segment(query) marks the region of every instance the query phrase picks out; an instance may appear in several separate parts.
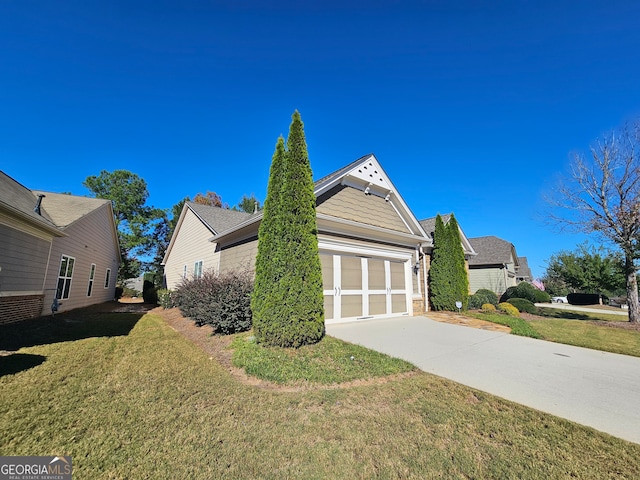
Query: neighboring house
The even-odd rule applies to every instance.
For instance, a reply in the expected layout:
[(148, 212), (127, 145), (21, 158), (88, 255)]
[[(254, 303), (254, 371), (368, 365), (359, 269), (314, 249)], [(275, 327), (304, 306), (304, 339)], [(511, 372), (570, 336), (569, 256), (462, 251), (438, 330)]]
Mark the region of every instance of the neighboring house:
[[(422, 312), (426, 309), (428, 261), (432, 248), (432, 239), (424, 230), (382, 168), (374, 155), (366, 155), (347, 166), (315, 182), (319, 250), (323, 273), (325, 320), (331, 322), (389, 316), (408, 315)], [(253, 270), (257, 253), (258, 231), (262, 216), (262, 211), (212, 238), (219, 256), (219, 271), (241, 268)]]
[(165, 287), (174, 290), (184, 278), (200, 277), (206, 270), (219, 271), (220, 253), (216, 249), (216, 245), (210, 242), (211, 237), (220, 233), (250, 218), (253, 214), (199, 204), (192, 202), (186, 202), (181, 213), (175, 229), (163, 259)]
[(43, 192), (30, 190), (0, 171), (0, 323), (8, 323), (50, 314), (54, 299), (58, 299), (58, 312), (108, 301), (114, 299), (116, 276), (121, 259), (111, 202), (106, 200)]
[(518, 257), (518, 265), (516, 268), (516, 280), (517, 284), (521, 282), (532, 282), (533, 280), (532, 274), (530, 269), (528, 263), (527, 257)]
[(473, 294), (480, 289), (488, 289), (500, 295), (509, 287), (517, 284), (516, 274), (520, 264), (513, 244), (494, 236), (470, 238), (469, 240), (477, 255), (469, 258), (469, 276), (470, 290)]
[[(465, 234), (458, 223), (458, 228), (465, 257), (465, 266), (468, 273), (469, 269), (469, 259), (473, 256), (477, 255), (467, 236)], [(426, 233), (432, 238), (434, 238), (436, 217), (432, 217), (420, 221)], [(452, 214), (441, 215), (444, 225), (448, 224)]]

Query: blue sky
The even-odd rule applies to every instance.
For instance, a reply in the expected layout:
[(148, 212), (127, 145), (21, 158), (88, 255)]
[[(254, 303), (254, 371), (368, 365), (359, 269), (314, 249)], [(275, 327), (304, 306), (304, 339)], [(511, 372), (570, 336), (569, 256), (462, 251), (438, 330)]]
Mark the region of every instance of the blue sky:
[(211, 1), (57, 1), (3, 0), (0, 4), (0, 169), (30, 188), (86, 195), (82, 181), (102, 170), (129, 169), (147, 180), (152, 205), (167, 209), (184, 197), (211, 190), (233, 205), (246, 193), (264, 199), (270, 162), (278, 135), (287, 134), (292, 112), (298, 108), (304, 122), (314, 179), (319, 178), (368, 153), (374, 153), (418, 219), (453, 211), (468, 237), (495, 235), (514, 243), (519, 255), (527, 256), (534, 275), (541, 275), (551, 253), (575, 247), (584, 237), (560, 233), (543, 223), (543, 196), (566, 171), (570, 152), (583, 151), (602, 134), (640, 115), (640, 1), (470, 2), (442, 1), (295, 2)]

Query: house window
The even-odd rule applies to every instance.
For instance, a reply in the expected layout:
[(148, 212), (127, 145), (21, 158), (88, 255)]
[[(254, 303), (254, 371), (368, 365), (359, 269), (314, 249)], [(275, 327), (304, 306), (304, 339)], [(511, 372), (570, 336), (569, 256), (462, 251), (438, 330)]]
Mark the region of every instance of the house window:
[(199, 261), (194, 263), (194, 278), (197, 279), (202, 277), (202, 273), (203, 261)]
[(183, 272), (182, 276), (184, 280), (185, 279), (187, 278), (187, 267), (186, 263), (183, 267)]
[(66, 255), (62, 255), (57, 286), (56, 293), (56, 299), (68, 299), (69, 297), (75, 259), (72, 257)]
[(109, 287), (110, 277), (111, 273), (111, 269), (107, 268), (106, 271), (105, 282), (104, 287), (105, 289)]
[(87, 296), (90, 297), (92, 293), (92, 289), (95, 275), (96, 266), (95, 264), (91, 264), (87, 293)]

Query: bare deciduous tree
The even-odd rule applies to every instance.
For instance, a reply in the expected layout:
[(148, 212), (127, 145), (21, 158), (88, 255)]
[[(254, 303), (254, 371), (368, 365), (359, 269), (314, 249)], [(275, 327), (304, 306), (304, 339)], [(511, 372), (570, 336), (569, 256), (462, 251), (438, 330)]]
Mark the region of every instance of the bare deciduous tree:
[(579, 232), (597, 234), (620, 249), (623, 254), (630, 322), (640, 322), (640, 309), (636, 276), (638, 269), (634, 260), (639, 257), (640, 207), (640, 120), (632, 124), (628, 124), (617, 131), (604, 136), (591, 146), (589, 158), (582, 154), (575, 154), (571, 161), (569, 174), (559, 186), (550, 202), (555, 208), (550, 217), (553, 222)]

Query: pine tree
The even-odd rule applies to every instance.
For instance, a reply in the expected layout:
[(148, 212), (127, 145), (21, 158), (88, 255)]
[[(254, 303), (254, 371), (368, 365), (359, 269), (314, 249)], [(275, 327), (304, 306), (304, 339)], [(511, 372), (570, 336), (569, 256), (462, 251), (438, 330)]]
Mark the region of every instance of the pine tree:
[(453, 268), (453, 288), (456, 301), (462, 301), (462, 309), (466, 310), (468, 308), (469, 290), (469, 285), (468, 274), (466, 266), (464, 250), (462, 246), (459, 228), (457, 221), (452, 213), (450, 220), (447, 224)]
[[(314, 187), (302, 122), (299, 114), (296, 110), (293, 114), (285, 154), (279, 140), (272, 165), (265, 209), (259, 236), (258, 257), (256, 261), (256, 285), (253, 296), (254, 316), (254, 330), (258, 341), (266, 344), (285, 347), (297, 347), (319, 341), (324, 334), (324, 320), (322, 274), (318, 248)], [(282, 170), (276, 166), (284, 158)]]

